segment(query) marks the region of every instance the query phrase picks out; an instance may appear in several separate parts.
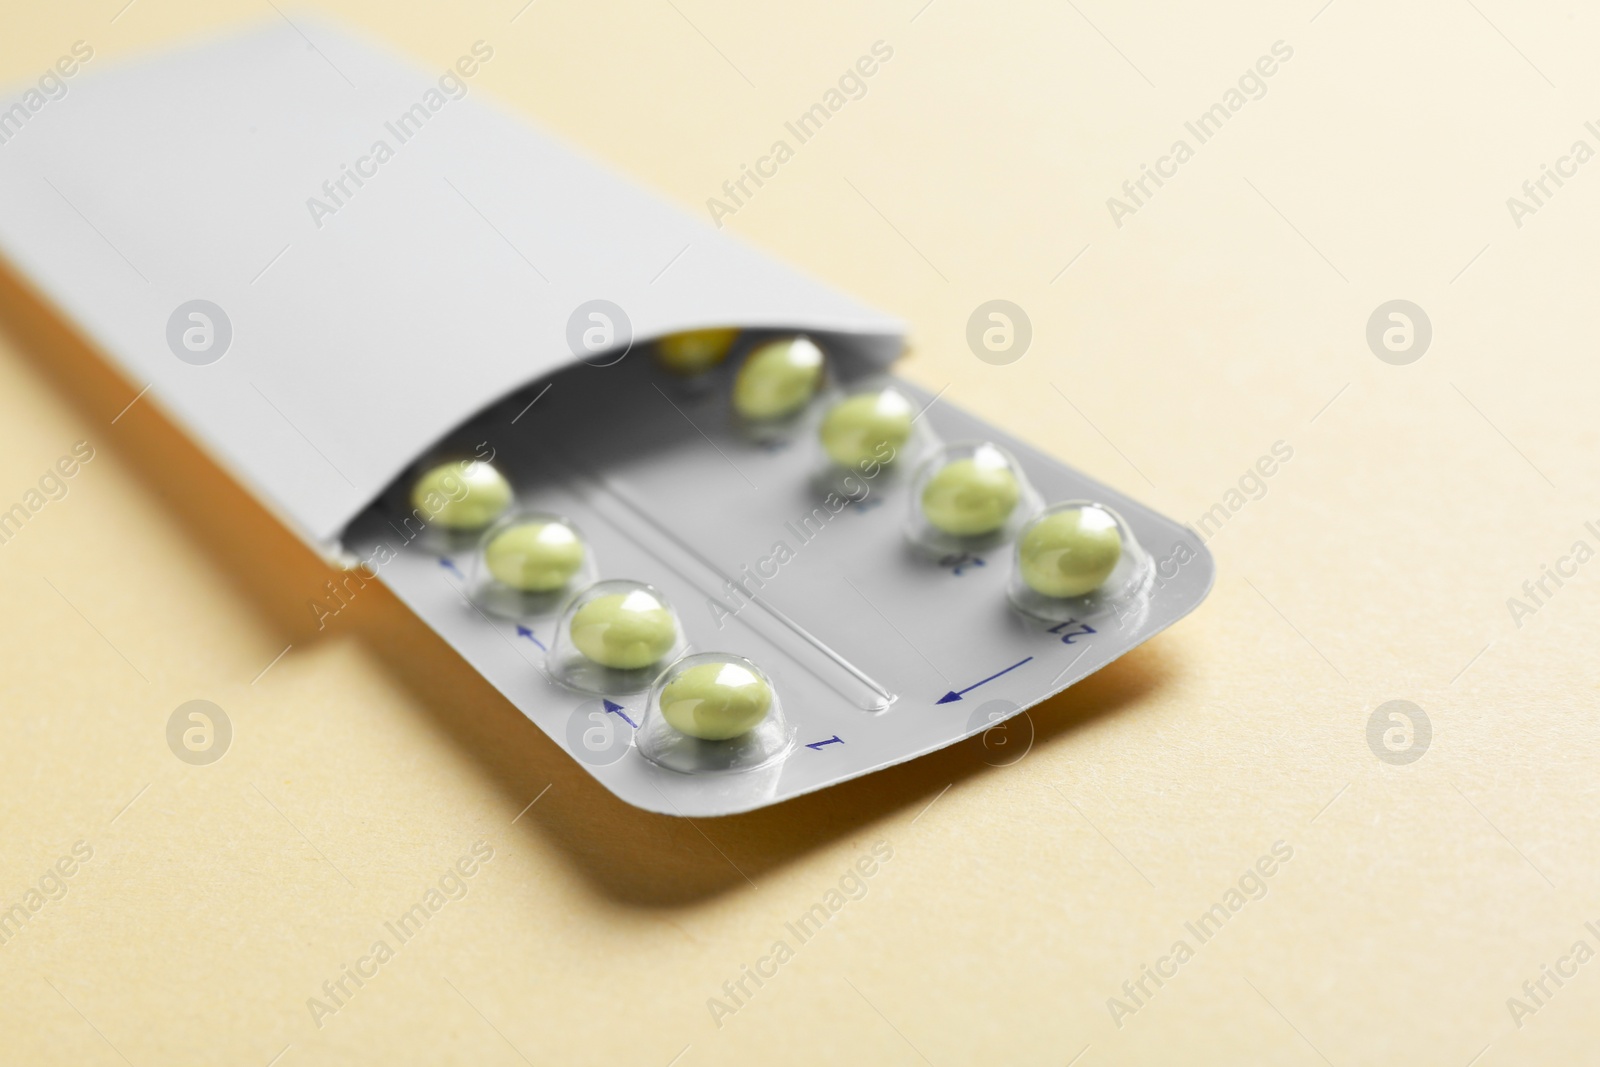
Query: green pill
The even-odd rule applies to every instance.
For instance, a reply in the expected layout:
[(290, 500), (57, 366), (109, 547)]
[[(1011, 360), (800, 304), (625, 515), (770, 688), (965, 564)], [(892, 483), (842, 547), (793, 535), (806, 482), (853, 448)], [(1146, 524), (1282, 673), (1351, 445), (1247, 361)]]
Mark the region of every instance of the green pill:
[(647, 667), (661, 660), (677, 642), (677, 627), (672, 614), (655, 596), (643, 589), (626, 593), (604, 595), (584, 603), (571, 619), (570, 629), (572, 644), (587, 658), (603, 666), (627, 670)]
[(740, 664), (727, 663), (705, 663), (685, 669), (663, 687), (659, 700), (662, 717), (674, 728), (687, 735), (706, 740), (726, 740), (740, 736), (757, 726), (768, 714), (773, 701), (772, 689), (760, 676)]
[(820, 439), (827, 454), (838, 464), (852, 468), (870, 461), (890, 463), (911, 438), (913, 418), (912, 404), (894, 389), (848, 397), (834, 405), (828, 412), (819, 429)]
[(492, 466), (479, 460), (443, 463), (424, 472), (413, 486), (410, 502), (430, 522), (451, 530), (472, 530), (486, 526), (502, 515), (512, 502), (512, 488), (501, 473)]
[(1028, 526), (1019, 543), (1018, 557), (1022, 579), (1034, 590), (1049, 597), (1072, 597), (1086, 595), (1102, 585), (1114, 570), (1122, 555), (1122, 538), (1115, 519), (1098, 506), (1064, 509), (1047, 515)]
[(921, 493), (921, 507), (928, 522), (940, 531), (954, 536), (967, 537), (992, 533), (1005, 525), (1020, 500), (1021, 488), (1006, 459), (993, 449), (980, 449), (973, 457), (955, 460), (943, 466), (928, 480)]
[(803, 336), (767, 342), (754, 350), (741, 367), (733, 385), (732, 402), (736, 413), (750, 420), (765, 420), (781, 418), (803, 409), (815, 394), (822, 380), (824, 355), (814, 342)]
[(681, 375), (690, 376), (702, 373), (718, 365), (725, 360), (739, 334), (739, 330), (734, 328), (714, 328), (683, 332), (662, 337), (657, 341), (656, 350), (659, 362), (670, 371)]
[(550, 592), (564, 587), (580, 569), (585, 556), (585, 546), (572, 528), (560, 522), (529, 521), (514, 524), (493, 535), (484, 551), (485, 565), (492, 576), (504, 585), (526, 592)]

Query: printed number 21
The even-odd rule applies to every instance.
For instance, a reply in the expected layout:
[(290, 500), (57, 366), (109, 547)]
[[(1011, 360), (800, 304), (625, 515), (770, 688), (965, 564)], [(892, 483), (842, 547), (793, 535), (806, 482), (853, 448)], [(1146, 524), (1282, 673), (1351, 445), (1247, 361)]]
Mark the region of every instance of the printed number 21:
[[(1070, 619), (1051, 628), (1048, 632), (1055, 634), (1061, 634), (1061, 643), (1069, 645), (1074, 643), (1074, 638), (1096, 633), (1094, 628), (1086, 624), (1080, 623), (1075, 619)], [(1066, 627), (1079, 627), (1065, 634), (1061, 633)]]

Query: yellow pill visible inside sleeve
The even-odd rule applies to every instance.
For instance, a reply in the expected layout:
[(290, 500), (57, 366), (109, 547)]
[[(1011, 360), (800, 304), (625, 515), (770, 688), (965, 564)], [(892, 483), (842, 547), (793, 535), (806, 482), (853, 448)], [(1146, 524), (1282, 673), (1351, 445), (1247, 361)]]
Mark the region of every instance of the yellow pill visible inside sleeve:
[(1023, 579), (1030, 588), (1046, 596), (1057, 597), (1083, 596), (1100, 587), (1110, 576), (1122, 556), (1123, 546), (1116, 520), (1106, 511), (1096, 506), (1062, 510), (1042, 517), (1027, 528), (1019, 542), (1018, 559)]
[(740, 368), (732, 389), (732, 402), (737, 414), (752, 420), (776, 419), (796, 413), (805, 407), (816, 393), (822, 381), (824, 360), (822, 350), (807, 337), (794, 337), (767, 342), (755, 349)]
[(685, 376), (700, 374), (722, 363), (727, 357), (740, 332), (737, 328), (711, 328), (678, 333), (661, 337), (656, 344), (657, 360), (670, 371)]
[(892, 461), (906, 445), (912, 434), (914, 411), (909, 399), (891, 389), (848, 397), (834, 405), (827, 413), (819, 429), (819, 435), (825, 451), (837, 464), (853, 468), (870, 461), (886, 464)]
[(980, 450), (974, 457), (955, 460), (938, 469), (924, 486), (921, 497), (922, 512), (933, 527), (954, 536), (967, 537), (991, 533), (1004, 527), (1021, 498), (1021, 490), (1016, 477), (1003, 457), (992, 449)]
[(470, 530), (485, 527), (503, 514), (512, 503), (512, 488), (503, 475), (490, 464), (479, 461), (458, 461), (439, 464), (424, 472), (412, 487), (411, 502), (427, 521), (451, 530)]
[(677, 627), (672, 613), (652, 594), (641, 589), (626, 593), (603, 595), (584, 603), (573, 616), (570, 626), (572, 644), (587, 658), (603, 666), (628, 670), (647, 667), (661, 660), (677, 642)]
[(484, 551), (485, 565), (495, 579), (512, 588), (527, 592), (550, 592), (564, 587), (580, 569), (585, 556), (585, 545), (572, 528), (560, 522), (528, 521), (511, 525), (492, 536)]
[(659, 700), (662, 717), (673, 727), (684, 734), (706, 740), (727, 740), (745, 734), (763, 721), (773, 704), (772, 690), (760, 676), (740, 664), (728, 663), (703, 663), (683, 670), (663, 687)]

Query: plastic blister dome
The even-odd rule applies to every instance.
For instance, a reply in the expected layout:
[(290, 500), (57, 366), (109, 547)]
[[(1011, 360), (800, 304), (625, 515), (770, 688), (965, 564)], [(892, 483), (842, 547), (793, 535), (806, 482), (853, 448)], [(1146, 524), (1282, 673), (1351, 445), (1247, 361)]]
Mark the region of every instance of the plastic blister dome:
[(1007, 451), (990, 442), (967, 442), (944, 447), (918, 467), (910, 496), (907, 537), (930, 554), (940, 555), (988, 549), (1013, 539), (1042, 504), (1021, 466)]
[(812, 338), (797, 335), (770, 339), (756, 344), (745, 357), (733, 380), (730, 397), (734, 415), (746, 433), (760, 440), (784, 439), (803, 427), (814, 404), (824, 394), (828, 381), (828, 362), (823, 349)]
[(681, 655), (686, 645), (680, 619), (660, 591), (645, 583), (629, 580), (609, 580), (596, 583), (579, 592), (562, 615), (546, 662), (553, 677), (570, 688), (598, 695), (634, 693), (647, 689), (666, 663)]
[(911, 468), (938, 444), (927, 423), (919, 421), (919, 405), (894, 385), (880, 382), (856, 388), (832, 400), (818, 425), (819, 440), (829, 460), (841, 468), (859, 471), (871, 464)]
[(684, 377), (692, 377), (705, 374), (725, 362), (741, 333), (737, 328), (703, 328), (663, 336), (655, 342), (654, 350), (657, 363), (671, 373)]
[(1147, 589), (1153, 573), (1151, 562), (1124, 519), (1112, 509), (1094, 501), (1071, 501), (1050, 506), (1026, 523), (1017, 539), (1008, 591), (1012, 604), (1030, 616), (1058, 622), (1115, 609)]
[(471, 577), (472, 598), (488, 612), (506, 618), (524, 618), (553, 614), (578, 590), (594, 582), (598, 566), (584, 536), (574, 523), (561, 515), (522, 508), (503, 517), (482, 534)]
[(445, 455), (435, 457), (416, 466), (401, 496), (393, 502), (400, 514), (397, 521), (427, 549), (441, 555), (470, 549), (477, 543), (484, 531), (514, 506), (515, 494), (508, 480), (492, 463), (477, 458)]
[(685, 773), (714, 773), (755, 770), (785, 757), (793, 749), (794, 733), (784, 716), (778, 691), (766, 673), (748, 659), (725, 653), (704, 653), (684, 657), (668, 667), (652, 685), (645, 717), (634, 741), (643, 757), (661, 766)]

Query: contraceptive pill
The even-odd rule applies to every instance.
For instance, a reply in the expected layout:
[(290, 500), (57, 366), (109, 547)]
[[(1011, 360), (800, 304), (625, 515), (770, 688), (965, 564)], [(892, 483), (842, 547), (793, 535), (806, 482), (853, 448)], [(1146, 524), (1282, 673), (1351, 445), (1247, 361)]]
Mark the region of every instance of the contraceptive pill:
[(679, 639), (676, 621), (659, 599), (643, 589), (629, 592), (605, 595), (589, 601), (579, 608), (570, 623), (572, 642), (581, 653), (594, 662), (606, 667), (631, 670), (647, 667), (661, 660)]
[(1149, 605), (1148, 593), (1155, 567), (1124, 517), (1107, 505), (1091, 500), (1074, 500), (1052, 505), (1030, 518), (1018, 535), (1007, 596), (1015, 608), (1034, 618), (1058, 622), (1077, 621), (1109, 611), (1124, 620), (1142, 618)]
[(1021, 486), (1006, 461), (991, 450), (969, 457), (956, 459), (939, 467), (923, 487), (919, 500), (923, 513), (935, 528), (955, 536), (964, 537), (991, 533), (1003, 527), (1014, 511), (1021, 497)]
[(663, 687), (659, 700), (660, 710), (666, 721), (681, 733), (704, 740), (726, 740), (746, 733), (764, 719), (772, 704), (772, 689), (759, 675), (737, 662), (730, 660), (703, 663), (681, 671)]
[(747, 357), (734, 381), (731, 399), (734, 410), (743, 418), (755, 421), (782, 419), (797, 413), (808, 405), (822, 384), (824, 369), (824, 352), (808, 337), (796, 336), (768, 341), (760, 345)]
[(794, 751), (796, 731), (785, 716), (777, 685), (763, 669), (750, 659), (724, 651), (686, 655), (667, 666), (651, 687), (642, 723), (636, 734), (637, 749), (645, 759), (661, 767), (691, 775), (754, 771), (772, 767)]
[(1042, 504), (1025, 471), (1009, 451), (990, 441), (967, 441), (944, 446), (920, 464), (913, 481), (906, 531), (911, 542), (936, 558), (956, 554), (987, 551), (1014, 538), (1027, 520)]
[(655, 351), (662, 366), (678, 375), (689, 376), (701, 374), (721, 364), (727, 357), (741, 332), (735, 328), (709, 328), (666, 335), (656, 342)]
[(1102, 508), (1088, 506), (1057, 511), (1030, 525), (1018, 544), (1018, 559), (1022, 577), (1029, 587), (1046, 596), (1057, 597), (1082, 596), (1100, 587), (1111, 574), (1122, 556), (1122, 542), (1116, 521)]
[(851, 395), (840, 400), (830, 408), (820, 424), (819, 435), (823, 448), (833, 461), (843, 467), (854, 469), (860, 465), (875, 462), (885, 464), (893, 461), (906, 447), (912, 436), (915, 408), (902, 392), (890, 388)]
[[(460, 149), (494, 163), (474, 175), (473, 203), (519, 205), (507, 231), (555, 284), (510, 282), (500, 255), (452, 256), (464, 207), (452, 196), (415, 198), (417, 256), (394, 256), (380, 218), (340, 215), (341, 269), (367, 294), (425, 294), (426, 299), (343, 300), (339, 332), (369, 343), (328, 345), (325, 319), (307, 315), (291, 288), (258, 285), (249, 318), (276, 336), (269, 402), (248, 385), (250, 362), (225, 358), (202, 370), (218, 389), (171, 391), (169, 409), (208, 451), (232, 457), (244, 480), (321, 555), (349, 566), (340, 597), (381, 582), (462, 659), (421, 680), (454, 691), (461, 711), (492, 713), (490, 686), (577, 763), (573, 797), (621, 825), (608, 795), (653, 812), (699, 820), (778, 804), (959, 743), (1109, 664), (1195, 608), (1215, 573), (1200, 536), (960, 408), (959, 387), (942, 396), (892, 376), (907, 326), (680, 213), (476, 97), (455, 102)], [(30, 132), (25, 170), (44, 172), (78, 158), (74, 128), (123, 129), (100, 169), (168, 189), (184, 184), (183, 158), (136, 150), (178, 119), (203, 126), (208, 108), (282, 96), (284, 50), (305, 44), (284, 24), (127, 67), (76, 104), (79, 120)], [(95, 268), (103, 250), (29, 223), (59, 197), (24, 180), (0, 204), (0, 250), (102, 344), (131, 380), (166, 381), (172, 359), (151, 328), (179, 320), (169, 286), (123, 291)], [(1024, 581), (1015, 548), (1041, 497), (1107, 506), (1130, 520), (1113, 572), (1084, 597), (1046, 597)], [(914, 402), (913, 434), (891, 464), (838, 465), (817, 436), (832, 400), (890, 387)], [(1011, 456), (1020, 496), (1001, 526), (982, 535), (948, 532), (982, 527), (965, 507), (924, 506), (925, 482), (986, 444)], [(532, 574), (488, 546), (534, 510), (572, 519), (587, 551), (564, 586), (541, 592), (565, 571)], [(300, 175), (323, 166), (292, 122), (280, 124), (272, 157), (294, 165), (235, 168), (225, 192), (239, 202), (294, 202)], [(735, 664), (764, 682), (771, 706), (749, 730), (718, 738), (755, 714), (736, 689), (713, 717), (685, 713), (717, 704), (696, 667)], [(332, 27), (321, 27), (354, 84), (413, 85), (414, 71)], [(606, 600), (641, 594), (670, 618), (627, 641)], [(354, 125), (382, 126), (389, 96), (361, 93), (342, 109)], [(332, 380), (360, 382), (361, 403), (300, 403)], [(456, 156), (421, 153), (414, 178), (442, 189)], [(255, 247), (247, 216), (214, 218), (221, 243)], [(743, 334), (688, 338), (658, 346), (657, 339), (693, 327), (739, 327)], [(262, 417), (293, 420), (272, 448), (260, 448)], [(312, 122), (323, 103), (314, 94), (282, 105)], [(218, 128), (234, 157), (250, 131)], [(778, 822), (804, 822), (810, 803), (773, 813)], [(487, 462), (493, 469), (440, 471), (447, 461)], [(1135, 390), (1127, 400), (1137, 416), (1151, 398)], [(537, 257), (516, 235), (538, 234)]]
[(475, 530), (488, 526), (511, 506), (514, 492), (505, 477), (491, 464), (478, 460), (461, 460), (441, 463), (428, 468), (414, 482), (410, 496), (413, 507), (433, 524), (452, 531)]
[(514, 523), (490, 535), (484, 548), (485, 565), (492, 576), (506, 587), (523, 592), (545, 593), (560, 589), (570, 582), (585, 560), (586, 550), (582, 540), (572, 527), (563, 522), (530, 519)]
[(564, 606), (543, 664), (548, 676), (571, 690), (614, 698), (647, 690), (666, 664), (682, 656), (686, 642), (683, 622), (664, 594), (653, 585), (630, 579), (605, 579), (563, 597)]

